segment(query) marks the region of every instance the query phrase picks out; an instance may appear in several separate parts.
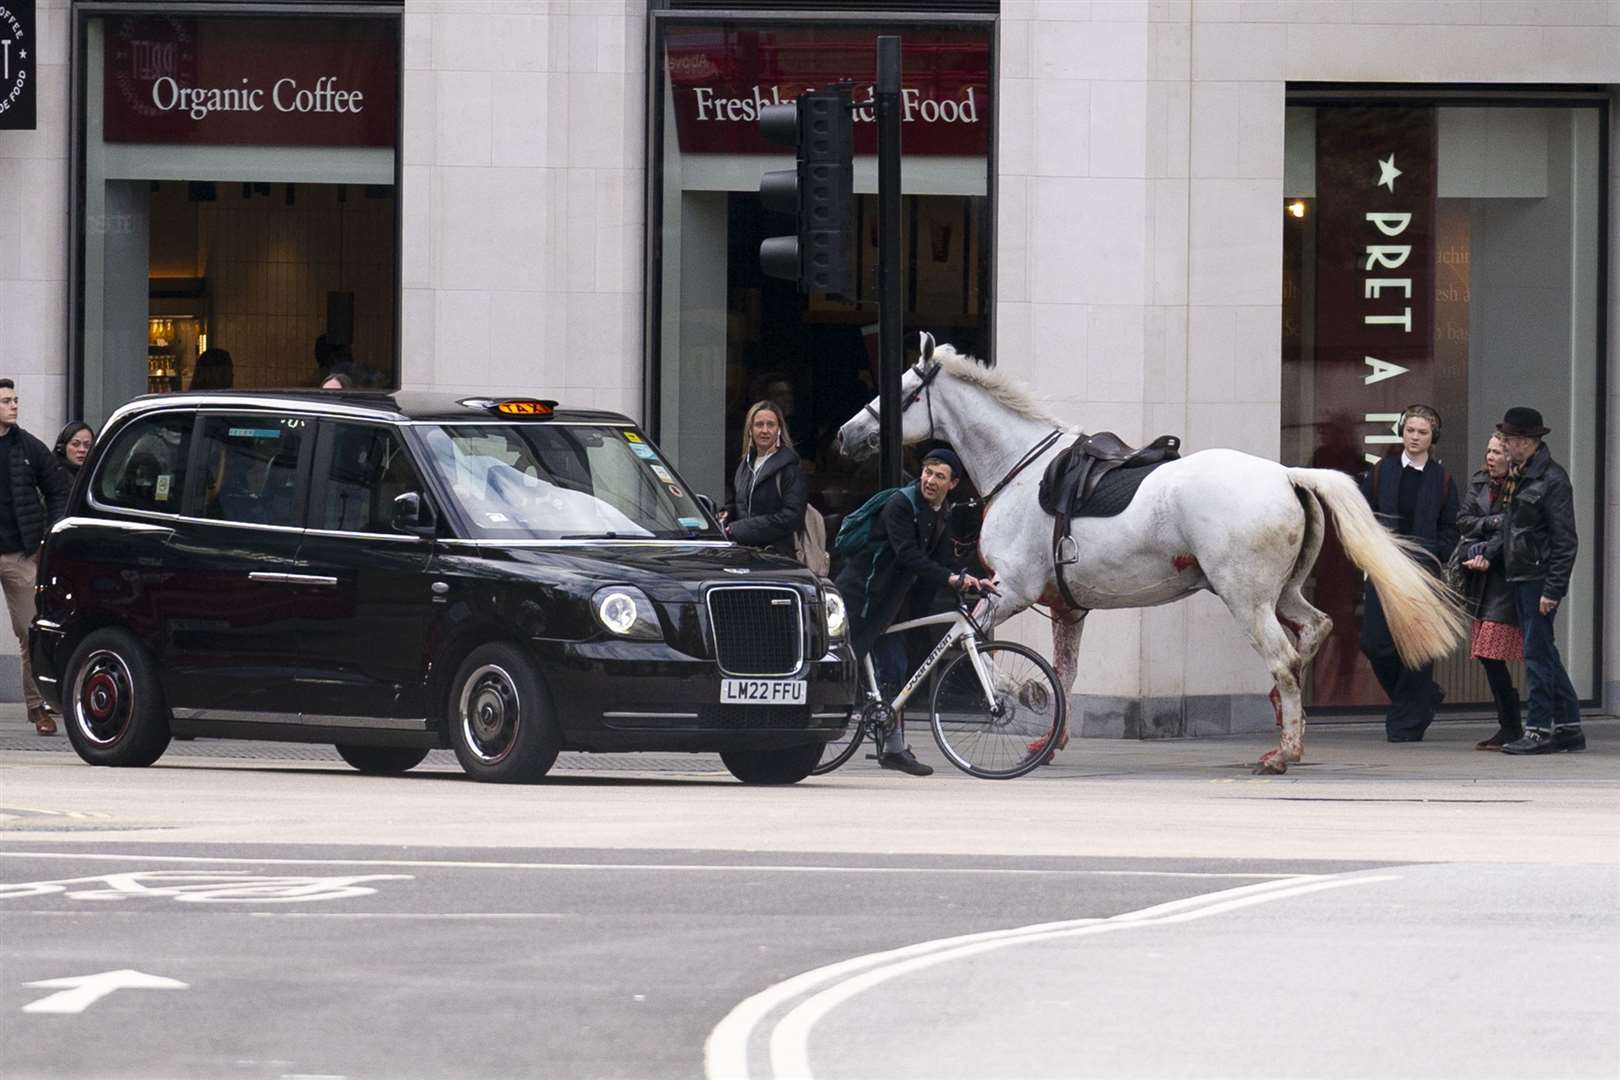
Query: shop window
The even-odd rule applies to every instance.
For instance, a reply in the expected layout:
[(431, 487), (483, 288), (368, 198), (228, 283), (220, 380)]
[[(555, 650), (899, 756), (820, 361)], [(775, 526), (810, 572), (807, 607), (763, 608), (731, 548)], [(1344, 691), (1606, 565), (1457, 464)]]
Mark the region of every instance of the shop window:
[[(1486, 442), (1509, 405), (1540, 409), (1552, 430), (1547, 442), (1574, 482), (1581, 550), (1557, 629), (1566, 664), (1583, 697), (1597, 696), (1600, 485), (1600, 255), (1606, 127), (1598, 104), (1576, 100), (1414, 101), (1346, 94), (1320, 95), (1304, 88), (1291, 92), (1287, 113), (1284, 215), (1282, 446), (1285, 463), (1336, 468), (1359, 476), (1387, 453), (1400, 453), (1397, 418), (1410, 403), (1433, 404), (1444, 420), (1436, 453), (1463, 493), (1483, 460)], [(1313, 601), (1334, 619), (1334, 633), (1314, 663), (1307, 686), (1308, 704), (1368, 708), (1386, 701), (1358, 647), (1362, 578), (1330, 535), (1311, 582)], [(1437, 666), (1436, 676), (1452, 704), (1491, 701), (1482, 670), (1463, 649)]]
[(879, 33), (900, 35), (905, 99), (902, 242), (905, 341), (915, 343), (919, 329), (982, 357), (990, 354), (990, 167), (993, 21), (981, 17), (903, 25), (825, 20), (805, 23), (723, 21), (654, 14), (656, 56), (650, 98), (654, 155), (650, 347), (655, 362), (652, 424), (662, 445), (697, 489), (723, 500), (742, 451), (742, 419), (754, 401), (777, 401), (809, 477), (812, 503), (834, 518), (860, 504), (877, 485), (876, 459), (858, 465), (838, 456), (832, 445), (838, 427), (877, 394), (876, 125), (869, 113), (857, 112), (854, 125), (856, 214), (852, 296), (800, 295), (793, 283), (765, 277), (758, 262), (761, 240), (792, 231), (791, 219), (765, 211), (757, 194), (763, 172), (792, 167), (791, 153), (763, 141), (755, 119), (760, 103), (789, 102), (804, 90), (850, 79), (857, 103), (870, 96)]
[(295, 17), (81, 13), (74, 58), (84, 90), (76, 122), (83, 149), (83, 175), (75, 213), (83, 282), (76, 301), (79, 348), (75, 410), (96, 424), (134, 395), (182, 390), (317, 386), (328, 372), (341, 371), (360, 387), (398, 386), (398, 210), (395, 190), (400, 36), (398, 16)]

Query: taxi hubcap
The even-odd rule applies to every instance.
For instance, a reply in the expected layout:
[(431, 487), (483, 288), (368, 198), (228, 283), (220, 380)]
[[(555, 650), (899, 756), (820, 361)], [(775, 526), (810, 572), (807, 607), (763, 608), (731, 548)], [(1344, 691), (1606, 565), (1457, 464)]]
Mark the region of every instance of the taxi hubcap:
[(496, 665), (484, 665), (472, 673), (464, 684), (458, 709), (464, 743), (473, 756), (483, 763), (492, 764), (504, 759), (511, 751), (515, 743), (521, 715), (520, 699), (510, 673)]
[(96, 651), (81, 666), (73, 696), (74, 718), (81, 733), (92, 743), (104, 745), (117, 741), (129, 727), (133, 708), (132, 680), (127, 666), (122, 657), (112, 651)]

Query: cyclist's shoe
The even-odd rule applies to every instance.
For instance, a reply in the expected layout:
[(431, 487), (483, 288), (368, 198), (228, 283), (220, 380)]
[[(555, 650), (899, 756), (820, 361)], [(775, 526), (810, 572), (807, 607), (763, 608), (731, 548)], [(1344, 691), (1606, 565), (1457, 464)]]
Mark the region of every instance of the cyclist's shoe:
[(934, 774), (933, 768), (917, 760), (909, 747), (898, 751), (879, 753), (878, 762), (882, 768), (898, 770), (916, 776), (926, 776)]

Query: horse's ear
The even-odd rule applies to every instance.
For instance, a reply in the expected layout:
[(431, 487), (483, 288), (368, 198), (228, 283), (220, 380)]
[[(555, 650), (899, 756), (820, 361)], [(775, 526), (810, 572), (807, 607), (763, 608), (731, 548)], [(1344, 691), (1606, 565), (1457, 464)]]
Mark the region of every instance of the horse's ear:
[(924, 362), (931, 359), (936, 347), (935, 339), (931, 333), (925, 331), (920, 333), (919, 350), (919, 359)]

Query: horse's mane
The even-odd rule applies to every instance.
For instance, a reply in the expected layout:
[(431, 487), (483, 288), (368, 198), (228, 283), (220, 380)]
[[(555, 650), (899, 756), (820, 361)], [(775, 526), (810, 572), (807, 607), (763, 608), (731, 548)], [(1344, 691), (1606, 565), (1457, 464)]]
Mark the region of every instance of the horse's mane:
[(998, 368), (985, 366), (973, 357), (960, 354), (949, 344), (941, 344), (934, 349), (933, 358), (939, 362), (947, 374), (983, 389), (998, 402), (1024, 417), (1062, 427), (1066, 426), (1039, 406), (1026, 386)]

